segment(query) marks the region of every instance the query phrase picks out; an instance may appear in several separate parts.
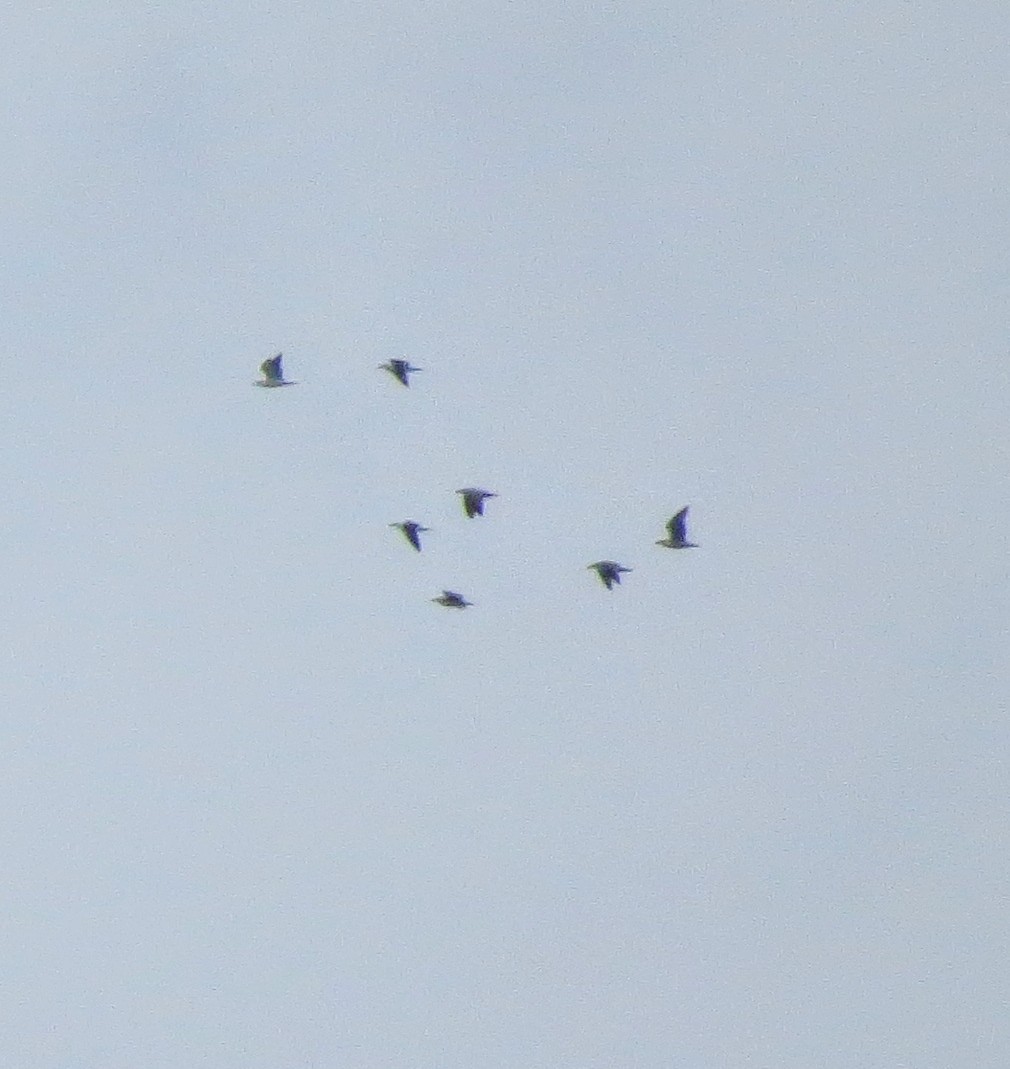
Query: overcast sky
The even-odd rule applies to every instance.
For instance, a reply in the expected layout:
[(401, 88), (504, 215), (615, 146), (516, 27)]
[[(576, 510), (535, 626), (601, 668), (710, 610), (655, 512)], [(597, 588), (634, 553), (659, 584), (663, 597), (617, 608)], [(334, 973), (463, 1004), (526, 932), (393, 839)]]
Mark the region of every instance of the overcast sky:
[[(18, 1069), (1005, 1069), (1010, 1060), (1007, 510), (1010, 247), (1010, 11), (1005, 4), (860, 0), (562, 3), (119, 4), (90, 0), (5, 15), (0, 213), (3, 241), (2, 542), (0, 1051)], [(667, 517), (688, 503), (695, 551), (657, 548)], [(280, 350), (296, 388), (255, 390), (258, 363)], [(453, 490), (472, 484), (498, 492), (481, 520), (466, 521)], [(585, 566), (603, 557), (634, 569), (610, 594)], [(376, 366), (396, 355), (424, 368), (407, 391)], [(410, 517), (433, 529), (419, 555), (387, 524)], [(476, 603), (463, 613), (430, 602), (445, 586)]]

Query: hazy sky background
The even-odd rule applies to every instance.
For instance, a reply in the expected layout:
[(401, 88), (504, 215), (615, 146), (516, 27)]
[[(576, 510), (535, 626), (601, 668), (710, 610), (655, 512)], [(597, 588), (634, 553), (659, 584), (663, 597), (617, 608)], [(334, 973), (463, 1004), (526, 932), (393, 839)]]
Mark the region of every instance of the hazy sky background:
[[(92, 0), (7, 14), (2, 85), (3, 505), (2, 838), (0, 1052), (13, 1069), (999, 1069), (1010, 1062), (1006, 495), (1010, 266), (1010, 12), (1005, 3), (814, 2), (568, 3), (109, 4)], [(670, 513), (689, 502), (697, 551), (656, 548)], [(452, 490), (473, 483), (499, 492), (482, 521), (465, 521)], [(254, 390), (259, 361), (281, 349), (296, 389)], [(635, 569), (610, 595), (585, 565), (604, 556)], [(386, 524), (411, 517), (434, 529), (418, 556)], [(394, 355), (425, 368), (408, 392), (375, 367)], [(446, 585), (477, 603), (461, 614), (429, 602)]]

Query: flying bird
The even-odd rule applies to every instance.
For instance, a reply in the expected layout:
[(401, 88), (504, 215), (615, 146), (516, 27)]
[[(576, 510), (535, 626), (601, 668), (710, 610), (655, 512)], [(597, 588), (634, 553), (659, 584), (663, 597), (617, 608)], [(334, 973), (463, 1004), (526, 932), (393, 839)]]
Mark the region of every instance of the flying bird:
[(416, 522), (410, 520), (401, 522), (393, 523), (388, 526), (399, 529), (409, 543), (415, 550), (420, 551), (422, 547), (421, 546), (419, 535), (430, 530)]
[(273, 357), (266, 360), (260, 365), (260, 370), (263, 376), (262, 380), (257, 380), (255, 384), (262, 387), (278, 387), (291, 385), (296, 383), (284, 379), (282, 367), (282, 354), (278, 353)]
[(602, 560), (589, 565), (588, 568), (596, 571), (600, 579), (609, 591), (612, 589), (614, 584), (621, 584), (621, 573), (630, 572), (632, 569), (624, 567), (616, 562), (608, 560)]
[(698, 548), (697, 544), (688, 541), (686, 531), (686, 520), (689, 507), (684, 507), (669, 520), (667, 524), (668, 538), (657, 540), (656, 544), (662, 546), (673, 549)]
[(467, 517), (483, 516), (484, 504), (486, 499), (498, 496), (496, 493), (476, 488), (465, 488), (455, 491), (462, 496), (462, 505)]
[(422, 369), (411, 365), (408, 360), (398, 359), (392, 359), (389, 361), (379, 365), (379, 369), (386, 370), (398, 380), (404, 387), (409, 387), (409, 375)]
[(445, 607), (450, 607), (462, 609), (474, 604), (466, 600), (463, 596), (456, 592), (448, 590), (443, 590), (442, 595), (431, 600)]

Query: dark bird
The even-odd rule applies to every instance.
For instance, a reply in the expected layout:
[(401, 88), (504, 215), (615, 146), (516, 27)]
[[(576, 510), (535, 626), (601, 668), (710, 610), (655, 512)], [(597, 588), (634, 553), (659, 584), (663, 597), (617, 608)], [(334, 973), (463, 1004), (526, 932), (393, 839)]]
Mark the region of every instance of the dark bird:
[(588, 568), (596, 571), (600, 579), (609, 591), (612, 589), (614, 584), (621, 584), (621, 574), (632, 570), (610, 560), (602, 560), (589, 565)]
[(486, 499), (498, 496), (496, 493), (476, 488), (465, 488), (455, 491), (462, 496), (462, 504), (467, 518), (484, 515), (484, 503)]
[(402, 521), (404, 522), (393, 523), (388, 526), (399, 529), (409, 543), (415, 550), (420, 551), (421, 547), (419, 534), (431, 530), (413, 521)]
[(297, 383), (284, 379), (282, 367), (282, 354), (280, 353), (262, 362), (260, 368), (263, 378), (254, 383), (262, 387), (278, 387), (292, 385)]
[(379, 365), (379, 369), (387, 370), (392, 375), (404, 386), (409, 387), (409, 375), (422, 369), (411, 365), (408, 360), (398, 359), (392, 359), (389, 361)]
[(656, 544), (662, 546), (673, 549), (694, 548), (699, 548), (696, 544), (687, 540), (686, 529), (686, 520), (689, 507), (684, 507), (667, 522), (668, 538), (657, 540)]
[(443, 590), (442, 595), (431, 600), (443, 606), (463, 609), (473, 604), (465, 599), (463, 596), (456, 592), (448, 590)]

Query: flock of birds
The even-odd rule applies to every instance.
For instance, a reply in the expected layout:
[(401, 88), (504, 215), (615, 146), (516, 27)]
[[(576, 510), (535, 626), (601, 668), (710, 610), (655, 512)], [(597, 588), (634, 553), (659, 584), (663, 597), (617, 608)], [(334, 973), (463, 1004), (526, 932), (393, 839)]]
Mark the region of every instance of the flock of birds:
[[(667, 537), (657, 540), (657, 545), (672, 549), (698, 548), (696, 543), (689, 541), (686, 528), (688, 507), (683, 507), (666, 523)], [(499, 496), (494, 492), (474, 487), (466, 487), (456, 491), (461, 497), (462, 507), (467, 518), (483, 517), (486, 500)], [(281, 352), (261, 363), (260, 370), (263, 377), (254, 383), (258, 386), (268, 388), (290, 386), (298, 383), (284, 378)], [(599, 560), (586, 567), (594, 570), (608, 591), (621, 582), (621, 575), (633, 570), (611, 560)], [(411, 374), (423, 370), (402, 359), (392, 359), (380, 365), (378, 369), (387, 371), (405, 387), (409, 387)], [(392, 528), (398, 529), (413, 549), (420, 552), (422, 548), (420, 535), (430, 530), (411, 519), (390, 524)], [(446, 607), (463, 609), (473, 604), (457, 591), (443, 590), (440, 596), (431, 601)]]

